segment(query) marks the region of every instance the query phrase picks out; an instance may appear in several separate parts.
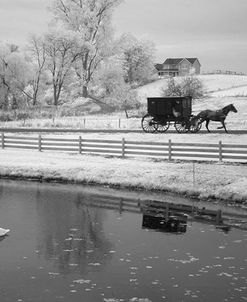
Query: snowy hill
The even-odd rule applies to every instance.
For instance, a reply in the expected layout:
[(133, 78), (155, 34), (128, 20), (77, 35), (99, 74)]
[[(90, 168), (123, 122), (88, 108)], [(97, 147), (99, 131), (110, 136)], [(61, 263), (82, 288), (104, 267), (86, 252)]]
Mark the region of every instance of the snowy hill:
[[(201, 80), (209, 97), (228, 97), (247, 96), (247, 76), (237, 75), (200, 75), (196, 77)], [(148, 97), (157, 97), (162, 96), (162, 90), (166, 89), (167, 85), (168, 79), (159, 79), (159, 80), (141, 87), (137, 89), (138, 94), (143, 101)], [(184, 78), (180, 77), (176, 77), (174, 81), (180, 81)]]

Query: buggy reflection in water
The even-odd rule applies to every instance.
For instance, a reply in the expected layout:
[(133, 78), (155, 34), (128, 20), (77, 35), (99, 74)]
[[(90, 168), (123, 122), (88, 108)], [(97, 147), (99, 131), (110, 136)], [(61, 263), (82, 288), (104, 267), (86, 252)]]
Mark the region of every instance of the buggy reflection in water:
[(179, 213), (175, 215), (173, 215), (167, 216), (166, 214), (162, 213), (154, 213), (150, 211), (146, 211), (143, 215), (142, 226), (144, 228), (154, 229), (160, 231), (166, 232), (185, 233), (187, 228), (187, 215), (185, 214)]

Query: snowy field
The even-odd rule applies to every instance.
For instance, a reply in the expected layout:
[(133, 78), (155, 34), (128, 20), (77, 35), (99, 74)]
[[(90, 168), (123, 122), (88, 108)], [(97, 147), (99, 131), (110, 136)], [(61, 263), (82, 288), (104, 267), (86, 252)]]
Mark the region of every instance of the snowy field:
[[(64, 137), (69, 138), (78, 138), (80, 134), (82, 138), (89, 139), (116, 140), (120, 140), (123, 138), (130, 141), (157, 142), (168, 142), (169, 138), (173, 142), (206, 143), (218, 143), (221, 139), (222, 143), (241, 144), (247, 144), (247, 134), (225, 134), (223, 131), (222, 134), (216, 133), (191, 134), (189, 133), (184, 134), (170, 133), (168, 132), (164, 134), (158, 134), (136, 133), (130, 133), (132, 132), (124, 133), (118, 133), (120, 132), (114, 133), (87, 133), (86, 132), (79, 134), (60, 134)], [(59, 135), (50, 134), (45, 134), (41, 136), (48, 137), (58, 137)], [(33, 133), (29, 136), (35, 136)]]
[[(196, 114), (205, 109), (217, 110), (232, 103), (237, 108), (238, 112), (237, 114), (230, 113), (226, 120), (227, 128), (230, 130), (247, 130), (247, 76), (229, 75), (199, 75), (198, 77), (203, 83), (208, 94), (207, 97), (201, 100), (194, 100), (191, 113)], [(161, 79), (137, 89), (138, 94), (143, 105), (142, 112), (138, 113), (139, 118), (131, 118), (127, 119), (124, 112), (112, 113), (112, 114), (79, 116), (63, 117), (56, 117), (54, 121), (51, 119), (37, 119), (25, 121), (25, 127), (44, 128), (58, 128), (105, 129), (141, 129), (141, 118), (146, 112), (147, 97), (158, 97), (162, 96), (162, 89), (166, 87), (168, 79)], [(0, 122), (0, 127), (23, 127), (23, 121), (14, 121), (12, 122)], [(217, 123), (212, 123), (211, 121), (210, 129), (214, 130), (220, 125)], [(178, 78), (175, 79), (179, 82), (182, 78)]]
[[(43, 119), (29, 120), (25, 122), (25, 127), (42, 128), (56, 128), (87, 129), (105, 129), (116, 130), (127, 129), (131, 130), (133, 129), (141, 130), (141, 118), (146, 112), (146, 105), (145, 110), (139, 118), (125, 118), (124, 112), (108, 115), (95, 115), (76, 117), (65, 117), (56, 119), (54, 124), (51, 119), (47, 120)], [(226, 97), (222, 98), (206, 98), (202, 100), (194, 101), (192, 108), (192, 114), (197, 114), (202, 110), (208, 109), (215, 110), (221, 109), (223, 107), (232, 103), (237, 108), (238, 112), (234, 113), (230, 112), (227, 117), (225, 122), (228, 130), (247, 130), (247, 97)], [(23, 127), (23, 121), (15, 121), (13, 122), (0, 122), (0, 127)], [(212, 130), (217, 130), (217, 127), (221, 125), (215, 122), (210, 122), (209, 128)], [(175, 130), (172, 125), (170, 129)], [(205, 130), (205, 125), (201, 128)], [(163, 135), (168, 135), (169, 131)]]
[(210, 96), (215, 97), (222, 97), (220, 98), (231, 96), (239, 97), (243, 97), (247, 95), (247, 85), (243, 85), (245, 86), (234, 87), (236, 88), (231, 88), (223, 90), (215, 91), (217, 92), (210, 93)]
[[(247, 130), (247, 76), (229, 75), (199, 75), (198, 78), (202, 80), (208, 94), (207, 98), (200, 100), (194, 100), (191, 113), (196, 114), (205, 109), (217, 110), (232, 103), (237, 108), (238, 112), (237, 114), (230, 112), (226, 120), (227, 128), (230, 130)], [(165, 88), (167, 84), (168, 79), (161, 79), (136, 89), (143, 104), (143, 110), (139, 114), (139, 118), (132, 118), (126, 119), (124, 111), (107, 115), (97, 115), (62, 117), (57, 117), (54, 122), (50, 119), (43, 119), (27, 120), (25, 123), (25, 127), (43, 128), (52, 127), (91, 129), (141, 129), (141, 118), (146, 112), (147, 97), (157, 97), (162, 96), (162, 88)], [(0, 127), (23, 127), (23, 121), (15, 121), (13, 122), (0, 122)], [(215, 130), (220, 125), (217, 123), (210, 122), (210, 129)], [(182, 79), (178, 77), (178, 81)]]
[(7, 150), (0, 150), (0, 177), (34, 178), (46, 181), (66, 181), (74, 183), (95, 183), (126, 188), (136, 188), (144, 190), (158, 190), (178, 193), (188, 196), (196, 196), (202, 199), (215, 198), (223, 200), (227, 202), (236, 201), (247, 202), (247, 165), (230, 165), (218, 164), (198, 163), (194, 164), (189, 162), (185, 163), (179, 162), (155, 161), (148, 159), (125, 159), (109, 157), (50, 152), (40, 152), (5, 149)]
[[(206, 92), (208, 96), (217, 97), (227, 97), (231, 96), (235, 97), (240, 96), (247, 96), (247, 76), (235, 75), (198, 75), (197, 78), (201, 80), (204, 86)], [(158, 97), (162, 96), (162, 90), (167, 88), (168, 79), (161, 79), (137, 89), (138, 94), (143, 101), (148, 97)], [(182, 77), (178, 77), (174, 80), (179, 82), (184, 78)]]
[[(229, 97), (224, 99), (218, 98), (206, 99), (193, 103), (193, 114), (196, 114), (202, 110), (207, 109), (217, 110), (232, 102), (239, 112), (235, 113), (230, 112), (226, 119), (226, 126), (229, 131), (228, 134), (222, 129), (216, 133), (215, 132), (209, 133), (205, 133), (205, 122), (202, 127), (203, 132), (199, 132), (195, 134), (189, 133), (180, 134), (173, 131), (176, 130), (172, 124), (166, 133), (146, 133), (142, 132), (138, 133), (123, 133), (119, 132), (113, 133), (86, 133), (86, 132), (68, 135), (62, 134), (67, 137), (77, 137), (82, 134), (82, 138), (117, 139), (122, 139), (123, 137), (128, 140), (141, 141), (166, 142), (170, 139), (175, 142), (211, 143), (218, 143), (220, 140), (224, 143), (243, 144), (247, 144), (247, 134), (231, 134), (231, 130), (247, 130), (247, 97), (243, 98), (233, 98)], [(87, 121), (90, 129), (118, 129), (118, 119), (109, 118), (108, 123), (112, 120), (112, 127), (104, 127), (104, 119), (97, 119), (98, 123), (93, 119), (90, 126), (90, 120)], [(121, 129), (137, 129), (141, 130), (141, 118), (137, 118), (133, 119), (121, 119)], [(210, 122), (209, 127), (210, 130), (215, 131), (221, 124), (217, 122)], [(52, 136), (50, 135), (46, 134), (46, 136)]]

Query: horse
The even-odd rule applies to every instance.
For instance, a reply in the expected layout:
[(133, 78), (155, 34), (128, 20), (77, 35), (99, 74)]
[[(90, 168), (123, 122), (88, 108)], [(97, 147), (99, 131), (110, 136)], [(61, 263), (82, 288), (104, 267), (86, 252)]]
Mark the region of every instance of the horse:
[(206, 127), (208, 132), (210, 133), (210, 131), (208, 127), (210, 121), (212, 121), (221, 122), (222, 126), (217, 128), (220, 129), (224, 128), (225, 132), (228, 133), (228, 132), (225, 125), (225, 120), (229, 112), (231, 111), (235, 113), (237, 112), (237, 110), (233, 104), (229, 104), (221, 109), (215, 111), (207, 109), (202, 111), (194, 117), (192, 123), (197, 124), (197, 125), (202, 124), (205, 120), (206, 122)]

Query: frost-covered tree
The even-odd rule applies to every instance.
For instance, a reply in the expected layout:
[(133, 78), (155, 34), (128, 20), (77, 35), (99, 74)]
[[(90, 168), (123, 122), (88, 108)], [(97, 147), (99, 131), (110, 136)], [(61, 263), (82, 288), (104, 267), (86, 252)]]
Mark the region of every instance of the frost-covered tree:
[(1, 44), (0, 47), (0, 82), (0, 108), (7, 109), (8, 107), (9, 97), (11, 88), (10, 87), (8, 74), (8, 63), (7, 59), (10, 52), (6, 45)]
[(124, 71), (122, 67), (122, 63), (117, 56), (112, 56), (112, 57), (108, 59), (101, 63), (95, 79), (95, 83), (100, 87), (100, 92), (101, 96), (106, 97), (110, 95), (112, 95), (119, 85), (122, 85), (124, 82)]
[(183, 94), (182, 88), (180, 84), (176, 82), (174, 78), (172, 76), (168, 81), (167, 86), (163, 91), (164, 95), (167, 96), (182, 96)]
[(31, 78), (31, 67), (24, 53), (20, 52), (17, 46), (13, 45), (6, 45), (2, 44), (0, 47), (0, 105), (3, 109), (7, 109), (11, 106), (18, 107), (18, 104), (22, 99), (25, 94), (25, 88), (28, 84)]
[(205, 92), (203, 83), (201, 80), (194, 76), (187, 76), (189, 77), (185, 77), (182, 82), (181, 85), (183, 88), (183, 94), (187, 96), (191, 96), (194, 99), (198, 99), (203, 97)]
[(124, 110), (127, 118), (128, 118), (128, 110), (140, 108), (140, 102), (138, 99), (137, 93), (132, 89), (129, 84), (125, 82), (124, 77), (124, 71), (121, 64), (123, 62), (116, 56), (109, 59), (101, 65), (101, 68), (99, 72), (98, 79), (97, 79), (101, 89), (101, 95), (106, 103), (114, 110)]
[(76, 37), (73, 31), (63, 29), (59, 27), (52, 27), (49, 32), (45, 34), (44, 41), (45, 52), (46, 60), (46, 66), (50, 73), (52, 78), (53, 96), (53, 105), (57, 106), (59, 103), (59, 99), (61, 95), (62, 90), (67, 83), (72, 71), (72, 67), (77, 58), (80, 54), (75, 51), (77, 48), (78, 42)]
[(53, 11), (56, 19), (62, 22), (66, 28), (77, 33), (80, 40), (80, 44), (77, 50), (80, 54), (74, 65), (77, 77), (82, 88), (82, 96), (87, 97), (88, 95), (88, 90), (94, 74), (102, 60), (109, 55), (111, 48), (112, 32), (111, 19), (112, 11), (122, 0), (55, 0), (54, 2)]
[(154, 44), (150, 41), (140, 41), (133, 36), (129, 34), (122, 36), (119, 42), (119, 46), (122, 50), (123, 65), (125, 72), (125, 82), (132, 84), (142, 84), (148, 82), (152, 77), (154, 73), (154, 57), (155, 49)]
[(187, 76), (189, 77), (185, 77), (180, 80), (175, 81), (175, 79), (174, 78), (170, 78), (168, 82), (167, 86), (163, 91), (163, 92), (165, 96), (190, 96), (194, 99), (202, 98), (204, 95), (204, 87), (202, 81), (201, 81), (197, 78), (193, 76)]
[(28, 49), (28, 53), (30, 57), (32, 66), (32, 79), (29, 84), (29, 85), (25, 90), (26, 95), (32, 100), (32, 105), (34, 106), (36, 105), (38, 101), (38, 97), (40, 93), (41, 87), (46, 78), (45, 75), (46, 51), (44, 39), (42, 37), (38, 37), (34, 35), (30, 37)]

